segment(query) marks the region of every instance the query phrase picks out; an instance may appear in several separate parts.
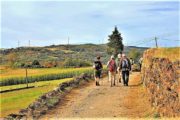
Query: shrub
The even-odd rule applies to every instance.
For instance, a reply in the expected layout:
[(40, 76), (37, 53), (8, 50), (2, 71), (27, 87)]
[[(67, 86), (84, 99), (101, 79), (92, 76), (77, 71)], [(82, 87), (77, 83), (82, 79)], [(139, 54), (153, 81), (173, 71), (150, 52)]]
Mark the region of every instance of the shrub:
[(40, 64), (38, 60), (35, 60), (32, 62), (32, 66), (40, 65)]
[(91, 66), (90, 62), (82, 60), (76, 59), (66, 59), (64, 63), (63, 64), (64, 67), (82, 67)]
[(142, 56), (140, 52), (136, 49), (134, 48), (135, 49), (131, 49), (129, 52), (128, 56), (131, 58), (132, 58), (137, 62), (139, 60), (140, 56)]
[(19, 62), (16, 62), (13, 64), (13, 68), (18, 68), (22, 67), (23, 64)]

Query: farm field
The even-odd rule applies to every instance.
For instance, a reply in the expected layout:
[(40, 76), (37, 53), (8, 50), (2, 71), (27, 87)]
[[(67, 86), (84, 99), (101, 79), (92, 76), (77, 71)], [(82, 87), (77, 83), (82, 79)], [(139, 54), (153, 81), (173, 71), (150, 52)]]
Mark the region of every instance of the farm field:
[[(27, 72), (27, 78), (29, 83), (37, 82), (42, 81), (56, 80), (57, 79), (71, 78), (82, 73), (88, 73), (93, 71), (91, 67), (85, 67), (83, 68), (46, 68), (28, 69)], [(1, 76), (0, 81), (0, 86), (6, 86), (10, 85), (25, 84), (26, 82), (26, 78), (25, 80), (26, 73), (25, 69), (1, 69), (0, 76)]]
[[(28, 75), (31, 76), (36, 76), (48, 74), (64, 73), (69, 72), (74, 72), (79, 71), (86, 70), (92, 67), (86, 67), (84, 68), (40, 68), (28, 69)], [(20, 77), (25, 77), (26, 72), (25, 69), (18, 68), (16, 69), (0, 69), (1, 70), (0, 72), (1, 78), (0, 80), (7, 79), (5, 78)]]
[[(64, 79), (50, 81), (43, 81), (39, 82), (31, 83), (28, 84), (28, 87), (33, 87), (31, 86), (37, 87), (41, 87), (51, 85), (55, 85), (59, 84), (60, 81), (72, 80), (72, 78), (68, 78)], [(4, 86), (0, 87), (0, 91), (11, 90), (20, 88), (24, 88), (27, 87), (27, 84), (18, 84), (20, 85), (16, 85)]]
[[(37, 98), (43, 94), (52, 90), (58, 85), (63, 82), (68, 81), (73, 79), (73, 77), (82, 73), (88, 73), (93, 71), (91, 67), (87, 67), (83, 68), (44, 68), (28, 69), (28, 78), (32, 78), (27, 80), (30, 82), (28, 84), (29, 87), (34, 86), (33, 88), (24, 89), (20, 90), (13, 91), (13, 89), (25, 88), (27, 85), (22, 83), (14, 84), (3, 86), (1, 84), (0, 91), (11, 90), (10, 92), (0, 93), (0, 99), (1, 97), (0, 104), (0, 117), (4, 117), (9, 114), (18, 112), (21, 109), (25, 108)], [(26, 72), (25, 69), (1, 69), (0, 76), (0, 82), (8, 82), (5, 80), (13, 81), (24, 80), (25, 82), (25, 76)], [(44, 79), (38, 80), (38, 79), (42, 77)], [(33, 79), (38, 81), (31, 81), (29, 80), (34, 80)], [(55, 78), (59, 78), (60, 79), (55, 79)], [(45, 78), (47, 77), (48, 79)]]
[[(25, 108), (37, 98), (43, 94), (44, 93), (48, 92), (52, 90), (58, 85), (63, 82), (69, 81), (73, 79), (74, 78), (68, 78), (64, 79), (50, 81), (46, 81), (34, 83), (31, 83), (30, 86), (34, 85), (37, 87), (33, 88), (26, 89), (15, 91), (3, 93), (0, 94), (1, 101), (0, 106), (0, 117), (4, 117), (9, 114), (11, 113), (15, 113), (19, 111), (21, 109)], [(27, 85), (23, 84), (22, 85), (18, 85), (8, 86), (1, 87), (1, 90), (10, 89), (14, 88), (23, 87)]]

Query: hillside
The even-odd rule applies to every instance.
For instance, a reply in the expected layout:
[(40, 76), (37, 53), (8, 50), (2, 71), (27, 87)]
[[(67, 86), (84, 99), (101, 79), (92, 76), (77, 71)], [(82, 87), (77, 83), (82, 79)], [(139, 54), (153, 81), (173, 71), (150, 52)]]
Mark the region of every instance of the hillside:
[[(23, 47), (8, 49), (0, 50), (0, 57), (1, 59), (0, 64), (3, 65), (7, 64), (9, 61), (9, 59), (16, 59), (15, 61), (19, 64), (25, 64), (30, 63), (35, 60), (37, 60), (42, 64), (57, 64), (57, 66), (60, 66), (67, 58), (71, 59), (82, 60), (92, 63), (92, 62), (97, 55), (103, 56), (102, 57), (103, 64), (104, 62), (105, 64), (108, 60), (110, 56), (111, 55), (107, 55), (106, 50), (106, 45), (87, 44), (84, 44), (80, 45), (54, 45), (42, 47)], [(148, 48), (135, 47), (133, 46), (127, 46), (129, 47), (125, 47), (125, 53), (127, 53), (132, 49), (136, 49), (142, 53), (144, 53), (142, 52)]]

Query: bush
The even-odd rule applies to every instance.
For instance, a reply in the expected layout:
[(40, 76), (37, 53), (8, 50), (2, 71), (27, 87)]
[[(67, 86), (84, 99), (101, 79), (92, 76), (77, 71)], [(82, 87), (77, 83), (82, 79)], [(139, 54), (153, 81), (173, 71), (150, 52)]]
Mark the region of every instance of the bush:
[(82, 60), (76, 59), (66, 59), (64, 63), (63, 64), (64, 67), (82, 67), (91, 66), (90, 62)]
[(23, 64), (19, 62), (15, 62), (13, 65), (14, 68), (18, 68), (22, 67)]
[(24, 67), (33, 68), (42, 68), (43, 66), (42, 67), (38, 60), (34, 60), (31, 65), (28, 65)]
[(48, 61), (50, 62), (46, 62), (42, 65), (46, 68), (50, 68), (59, 66), (58, 65), (58, 62), (56, 61)]
[(139, 59), (141, 55), (142, 56), (140, 52), (139, 50), (138, 52), (138, 50), (134, 48), (135, 49), (131, 49), (129, 52), (128, 56), (131, 58), (133, 58), (133, 60), (135, 60), (136, 63)]
[(32, 66), (36, 66), (40, 65), (40, 64), (38, 60), (34, 60), (32, 63)]
[(32, 65), (28, 64), (24, 65), (24, 68), (32, 68)]

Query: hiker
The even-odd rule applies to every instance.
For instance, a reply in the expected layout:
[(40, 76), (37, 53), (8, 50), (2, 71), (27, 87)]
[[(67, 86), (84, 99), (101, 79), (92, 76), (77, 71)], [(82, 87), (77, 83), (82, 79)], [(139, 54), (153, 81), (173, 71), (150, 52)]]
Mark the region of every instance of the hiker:
[(142, 56), (139, 60), (140, 72), (141, 70), (143, 60)]
[(111, 81), (111, 88), (113, 84), (115, 87), (116, 73), (117, 68), (114, 56), (112, 54), (110, 61), (109, 60), (107, 64), (109, 76), (109, 81)]
[(134, 62), (133, 58), (130, 58), (131, 67), (133, 64), (134, 66)]
[(117, 64), (118, 68), (117, 67), (118, 77), (119, 83), (121, 83), (121, 77), (122, 77), (120, 69), (120, 65), (122, 57), (122, 54), (118, 54)]
[(100, 60), (100, 56), (97, 56), (97, 60), (95, 61), (94, 62), (93, 67), (95, 70), (95, 82), (96, 86), (100, 86), (99, 82), (101, 77), (101, 74), (103, 66)]
[[(134, 61), (133, 58), (130, 58), (130, 63), (131, 63), (131, 69), (133, 66), (134, 65)], [(130, 72), (131, 75), (132, 71)], [(131, 70), (132, 70), (132, 69)]]
[(128, 86), (129, 78), (129, 73), (131, 70), (131, 65), (130, 61), (126, 56), (125, 54), (122, 54), (122, 59), (120, 63), (120, 70), (122, 71), (122, 75), (124, 86)]

